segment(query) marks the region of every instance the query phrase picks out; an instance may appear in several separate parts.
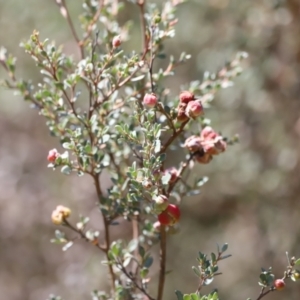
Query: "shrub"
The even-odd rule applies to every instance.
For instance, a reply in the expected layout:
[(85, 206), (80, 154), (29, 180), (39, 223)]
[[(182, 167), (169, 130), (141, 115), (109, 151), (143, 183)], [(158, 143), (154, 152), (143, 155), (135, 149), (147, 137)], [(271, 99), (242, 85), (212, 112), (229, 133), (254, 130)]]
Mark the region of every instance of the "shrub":
[[(111, 289), (107, 291), (93, 291), (93, 299), (162, 299), (166, 274), (166, 248), (168, 235), (176, 233), (181, 214), (180, 205), (185, 196), (196, 195), (208, 179), (204, 177), (195, 180), (194, 184), (187, 184), (187, 178), (195, 164), (208, 164), (214, 159), (222, 159), (221, 154), (237, 142), (237, 137), (227, 137), (211, 126), (211, 122), (204, 114), (210, 109), (216, 92), (233, 84), (233, 79), (241, 73), (241, 62), (248, 54), (241, 52), (214, 74), (205, 73), (202, 81), (182, 83), (181, 94), (175, 95), (165, 85), (165, 78), (174, 76), (177, 67), (186, 62), (191, 56), (183, 52), (178, 59), (164, 52), (164, 41), (174, 37), (177, 20), (175, 14), (177, 8), (183, 1), (166, 1), (162, 4), (150, 4), (143, 0), (131, 1), (139, 8), (142, 37), (142, 48), (131, 52), (123, 51), (122, 46), (129, 41), (130, 23), (125, 23), (122, 27), (116, 20), (126, 4), (113, 1), (84, 1), (83, 12), (79, 19), (84, 33), (80, 36), (75, 30), (74, 24), (64, 0), (56, 0), (62, 15), (66, 20), (76, 43), (79, 59), (64, 54), (62, 47), (56, 47), (54, 43), (40, 37), (39, 31), (34, 30), (29, 40), (20, 44), (36, 63), (42, 74), (41, 82), (34, 86), (29, 80), (18, 79), (15, 74), (16, 59), (2, 48), (0, 54), (0, 63), (7, 72), (8, 78), (4, 83), (6, 87), (18, 91), (45, 119), (51, 135), (59, 139), (63, 150), (52, 149), (45, 156), (49, 162), (48, 167), (68, 175), (89, 176), (97, 194), (97, 206), (102, 216), (104, 234), (88, 226), (89, 218), (81, 215), (75, 223), (70, 221), (71, 209), (60, 205), (52, 212), (51, 219), (60, 229), (55, 231), (54, 243), (63, 244), (64, 252), (75, 243), (76, 239), (70, 237), (68, 232), (75, 232), (76, 236), (105, 254)], [(198, 278), (198, 286), (195, 293), (183, 295), (181, 291), (176, 291), (177, 300), (219, 299), (217, 291), (203, 293), (202, 287), (210, 284), (216, 276), (220, 275), (219, 262), (231, 256), (225, 253), (229, 245), (225, 244), (209, 257), (200, 251), (197, 259), (198, 265), (192, 269)], [(270, 293), (284, 288), (286, 279), (298, 280), (300, 276), (295, 267), (300, 261), (287, 256), (288, 266), (281, 279), (275, 279), (271, 269), (262, 269), (260, 279), (261, 293), (255, 298), (259, 300)], [(109, 228), (123, 219), (132, 224), (133, 237), (131, 241), (111, 239)], [(151, 251), (155, 244), (160, 246), (159, 277), (156, 293), (149, 291), (149, 271), (153, 263)], [(171, 150), (185, 152), (185, 159), (178, 165), (166, 168), (166, 157)], [(101, 178), (104, 173), (110, 178), (110, 188), (103, 190)], [(155, 67), (154, 63), (160, 60), (169, 60), (165, 67)], [(51, 295), (50, 299), (61, 299)]]

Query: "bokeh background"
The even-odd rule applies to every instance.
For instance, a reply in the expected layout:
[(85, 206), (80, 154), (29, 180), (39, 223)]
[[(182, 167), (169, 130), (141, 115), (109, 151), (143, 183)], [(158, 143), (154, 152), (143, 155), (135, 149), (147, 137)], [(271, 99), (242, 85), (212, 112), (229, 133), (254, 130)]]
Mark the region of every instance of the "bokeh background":
[[(208, 165), (201, 165), (194, 170), (195, 174), (209, 176), (210, 180), (203, 188), (200, 195), (184, 200), (182, 207), (181, 233), (170, 238), (168, 249), (168, 268), (174, 270), (168, 277), (164, 299), (175, 299), (174, 290), (178, 289), (184, 292), (194, 292), (197, 287), (197, 280), (191, 269), (199, 250), (209, 253), (216, 248), (216, 243), (228, 242), (230, 251), (233, 257), (221, 263), (221, 270), (225, 275), (218, 277), (211, 287), (218, 288), (222, 299), (256, 299), (259, 292), (257, 283), (260, 268), (272, 266), (276, 275), (280, 278), (287, 263), (284, 252), (300, 257), (300, 29), (300, 0), (193, 0), (179, 7), (178, 13), (179, 21), (175, 38), (167, 43), (168, 52), (178, 56), (183, 51), (192, 54), (192, 59), (177, 70), (177, 75), (167, 82), (173, 94), (178, 93), (180, 85), (196, 79), (201, 79), (205, 70), (216, 71), (240, 49), (249, 52), (249, 59), (244, 63), (245, 71), (236, 81), (236, 86), (219, 92), (213, 107), (207, 114), (213, 120), (213, 126), (228, 136), (238, 133), (241, 141)], [(94, 207), (94, 191), (89, 178), (68, 177), (48, 169), (45, 158), (49, 149), (59, 148), (58, 141), (50, 137), (43, 118), (10, 91), (0, 89), (0, 298), (14, 300), (31, 300), (46, 299), (50, 293), (59, 294), (65, 299), (90, 299), (90, 290), (105, 287), (107, 275), (97, 251), (80, 243), (65, 253), (57, 245), (49, 244), (56, 226), (50, 223), (50, 213), (56, 205), (62, 203), (71, 207), (73, 211), (89, 215), (93, 225), (101, 230), (98, 212)], [(75, 46), (68, 27), (58, 11), (54, 0), (0, 0), (0, 43), (18, 57), (18, 76), (38, 80), (39, 75), (32, 62), (19, 47), (20, 40), (28, 38), (34, 29), (38, 29), (41, 35), (65, 44), (65, 51), (76, 54)], [(300, 285), (289, 282), (285, 291), (270, 294), (267, 299), (299, 299)], [(80, 12), (81, 1), (66, 1), (74, 18)], [(139, 20), (136, 12), (131, 5), (120, 17), (124, 20), (129, 18)], [(114, 237), (120, 237), (129, 233), (115, 228)], [(140, 34), (135, 25), (133, 44)], [(180, 155), (171, 159), (180, 161)], [(1, 69), (0, 77), (6, 77)]]

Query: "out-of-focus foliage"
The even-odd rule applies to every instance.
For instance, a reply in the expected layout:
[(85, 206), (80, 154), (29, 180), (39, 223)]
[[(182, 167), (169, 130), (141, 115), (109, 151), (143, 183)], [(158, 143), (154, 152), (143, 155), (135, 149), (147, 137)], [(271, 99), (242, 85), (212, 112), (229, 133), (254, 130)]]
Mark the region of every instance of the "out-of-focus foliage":
[[(202, 194), (186, 199), (183, 205), (182, 231), (168, 245), (168, 263), (173, 266), (173, 272), (169, 274), (165, 299), (174, 299), (175, 287), (186, 293), (195, 290), (197, 283), (191, 268), (194, 264), (195, 253), (200, 249), (207, 252), (219, 241), (229, 242), (233, 257), (230, 262), (230, 268), (226, 268), (227, 260), (221, 265), (226, 275), (219, 278), (211, 285), (218, 286), (220, 298), (236, 300), (258, 295), (257, 276), (263, 263), (265, 268), (272, 265), (274, 273), (280, 275), (286, 264), (284, 252), (288, 251), (296, 255), (299, 251), (300, 183), (299, 169), (300, 165), (300, 68), (300, 2), (296, 0), (265, 0), (257, 1), (243, 0), (194, 0), (182, 5), (179, 11), (176, 38), (167, 43), (167, 51), (177, 57), (183, 50), (192, 55), (192, 59), (176, 71), (178, 75), (167, 80), (172, 94), (178, 95), (179, 86), (197, 78), (202, 79), (204, 70), (215, 71), (239, 50), (249, 52), (248, 66), (234, 88), (220, 92), (214, 104), (216, 108), (209, 110), (208, 117), (214, 119), (214, 125), (228, 135), (239, 134), (241, 143), (207, 166), (199, 165), (194, 176), (208, 175), (211, 180), (202, 188)], [(0, 288), (3, 299), (46, 299), (50, 293), (60, 294), (65, 299), (78, 299), (89, 298), (88, 291), (102, 287), (106, 277), (106, 269), (99, 268), (100, 260), (92, 248), (88, 253), (79, 245), (70, 249), (66, 255), (49, 242), (53, 228), (50, 222), (51, 209), (62, 201), (73, 209), (90, 214), (92, 223), (99, 229), (98, 212), (92, 210), (95, 196), (90, 188), (90, 180), (54, 174), (47, 168), (46, 155), (49, 149), (58, 147), (56, 140), (46, 135), (47, 131), (43, 119), (10, 92), (1, 90), (0, 121), (0, 230)], [(68, 28), (58, 11), (55, 1), (23, 0), (0, 1), (0, 42), (19, 58), (17, 74), (24, 77), (39, 78), (34, 65), (18, 46), (20, 40), (28, 37), (34, 28), (38, 29), (41, 35), (65, 44), (64, 48), (67, 53), (73, 53), (76, 48)], [(290, 289), (288, 284), (286, 290), (271, 295), (272, 299), (298, 299), (300, 288), (295, 285)], [(128, 9), (120, 16), (121, 22), (131, 19), (138, 22), (138, 15), (132, 5), (128, 4)], [(123, 45), (129, 49), (138, 48), (140, 36), (139, 28), (134, 26), (133, 39)], [(80, 11), (80, 1), (67, 1), (74, 16)], [(113, 231), (113, 237), (129, 234), (125, 225), (123, 232)], [(174, 154), (169, 163), (181, 160)], [(0, 77), (5, 76), (0, 70)]]

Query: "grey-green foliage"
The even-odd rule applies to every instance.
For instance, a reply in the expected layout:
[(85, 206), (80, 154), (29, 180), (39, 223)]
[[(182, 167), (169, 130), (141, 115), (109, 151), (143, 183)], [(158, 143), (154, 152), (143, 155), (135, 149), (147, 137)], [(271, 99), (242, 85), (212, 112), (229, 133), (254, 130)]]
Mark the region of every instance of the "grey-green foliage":
[[(114, 37), (120, 35), (125, 45), (133, 25), (130, 21), (120, 26), (117, 17), (121, 14), (125, 4), (114, 1), (98, 1), (86, 0), (83, 4), (83, 12), (80, 16), (80, 23), (84, 33), (79, 37), (70, 24), (80, 57), (65, 54), (62, 46), (58, 46), (34, 30), (29, 39), (21, 43), (21, 47), (34, 61), (41, 74), (39, 81), (34, 83), (28, 78), (20, 79), (16, 77), (16, 59), (2, 47), (0, 53), (0, 63), (8, 73), (8, 78), (3, 82), (5, 86), (18, 92), (45, 120), (51, 135), (59, 139), (64, 152), (58, 154), (55, 160), (50, 160), (48, 167), (55, 169), (59, 168), (63, 174), (70, 175), (74, 172), (80, 176), (87, 175), (92, 177), (97, 193), (97, 205), (103, 216), (106, 231), (104, 240), (108, 243), (108, 226), (118, 225), (117, 219), (121, 217), (127, 221), (138, 220), (139, 235), (130, 241), (118, 240), (104, 246), (99, 243), (100, 232), (87, 227), (89, 218), (81, 216), (75, 226), (65, 219), (62, 224), (77, 233), (78, 237), (106, 252), (106, 260), (102, 262), (110, 267), (110, 272), (125, 274), (126, 280), (122, 282), (120, 274), (115, 287), (115, 299), (126, 299), (129, 294), (138, 297), (137, 289), (143, 294), (147, 295), (148, 274), (153, 262), (153, 257), (150, 253), (151, 247), (160, 241), (161, 237), (154, 225), (158, 215), (153, 208), (153, 199), (158, 195), (163, 194), (178, 205), (184, 196), (198, 195), (199, 189), (207, 181), (207, 177), (196, 179), (193, 184), (184, 182), (181, 174), (187, 169), (191, 170), (192, 154), (187, 153), (186, 159), (178, 168), (178, 177), (173, 183), (164, 166), (169, 148), (180, 150), (185, 139), (199, 131), (210, 123), (209, 119), (203, 116), (196, 120), (192, 118), (182, 123), (177, 119), (179, 97), (170, 92), (164, 81), (167, 77), (174, 76), (176, 68), (191, 57), (183, 51), (178, 59), (171, 54), (165, 52), (164, 42), (175, 36), (176, 13), (177, 5), (185, 1), (167, 1), (163, 4), (151, 4), (144, 5), (144, 1), (131, 1), (139, 7), (141, 16), (142, 47), (126, 52), (122, 46), (116, 48), (112, 43)], [(215, 74), (205, 73), (202, 81), (196, 80), (190, 83), (182, 82), (182, 89), (188, 89), (199, 97), (205, 109), (209, 109), (217, 89), (231, 87), (233, 79), (241, 73), (240, 64), (246, 53), (240, 53)], [(199, 255), (199, 266), (193, 269), (206, 286), (218, 273), (217, 262), (225, 257), (220, 255), (226, 250), (224, 245), (217, 255), (212, 254), (210, 260), (203, 254)], [(63, 244), (64, 251), (71, 247), (76, 239), (57, 229), (53, 243)], [(158, 99), (157, 105), (153, 108), (144, 107), (142, 101), (146, 93), (155, 93)], [(182, 299), (217, 299), (217, 293), (201, 297), (197, 294), (184, 295)], [(57, 1), (62, 15), (71, 23), (64, 1)], [(104, 192), (100, 178), (105, 173), (112, 184)], [(106, 293), (93, 291), (93, 299), (110, 299)], [(153, 62), (160, 60), (166, 62), (163, 67), (153, 69)], [(136, 274), (129, 273), (127, 267), (131, 263), (136, 263)], [(169, 234), (175, 228), (169, 227)], [(51, 295), (50, 299), (60, 299)], [(229, 144), (235, 140), (227, 139)]]

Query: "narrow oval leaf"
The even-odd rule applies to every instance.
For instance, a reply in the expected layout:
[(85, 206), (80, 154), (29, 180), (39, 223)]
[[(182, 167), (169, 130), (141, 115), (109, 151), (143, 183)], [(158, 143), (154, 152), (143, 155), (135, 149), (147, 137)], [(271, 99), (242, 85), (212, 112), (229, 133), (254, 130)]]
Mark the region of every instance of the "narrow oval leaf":
[(300, 258), (295, 261), (295, 265), (300, 265)]
[(228, 243), (226, 243), (222, 246), (221, 251), (221, 252), (225, 252), (228, 248)]
[(199, 300), (199, 296), (195, 293), (194, 294), (190, 294), (191, 300)]
[(70, 174), (72, 170), (71, 169), (69, 166), (63, 166), (61, 169), (61, 173), (68, 175)]
[(201, 277), (201, 273), (199, 269), (200, 268), (198, 268), (194, 266), (193, 265), (192, 269), (196, 275), (197, 277)]
[(142, 75), (135, 77), (130, 80), (133, 82), (135, 82), (141, 80), (145, 77), (145, 75)]
[(136, 239), (134, 239), (130, 241), (128, 245), (128, 251), (131, 252), (132, 252), (137, 248), (138, 244), (138, 240)]
[(64, 251), (68, 250), (73, 244), (73, 241), (68, 242), (65, 246), (64, 244), (64, 247), (61, 249)]
[(204, 281), (204, 285), (206, 286), (212, 283), (214, 279), (213, 276), (212, 278), (208, 278)]
[(177, 300), (183, 300), (183, 295), (181, 291), (177, 290), (175, 290), (175, 293), (177, 297)]
[(153, 262), (153, 258), (152, 257), (148, 257), (145, 261), (143, 265), (145, 266), (143, 267), (150, 268)]

